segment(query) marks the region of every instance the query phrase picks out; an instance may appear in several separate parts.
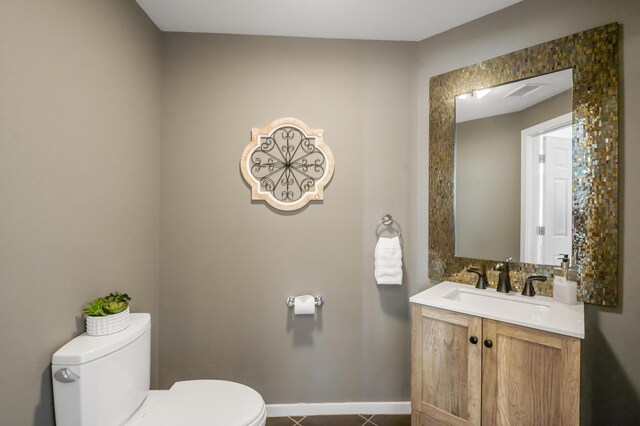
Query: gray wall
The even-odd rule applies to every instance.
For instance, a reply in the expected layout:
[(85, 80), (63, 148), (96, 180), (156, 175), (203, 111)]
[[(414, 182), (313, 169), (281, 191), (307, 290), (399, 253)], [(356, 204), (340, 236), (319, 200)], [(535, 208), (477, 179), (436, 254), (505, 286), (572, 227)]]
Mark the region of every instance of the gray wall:
[(521, 165), (521, 131), (525, 129), (572, 111), (572, 91), (566, 91), (551, 98), (518, 112), (487, 117), (456, 124), (456, 184), (455, 251), (457, 256), (481, 259), (503, 260), (509, 257), (520, 258)]
[[(414, 280), (411, 249), (404, 254), (407, 267), (404, 286), (377, 287), (372, 273), (376, 224), (384, 213), (391, 213), (402, 226), (406, 245), (423, 238), (413, 232), (409, 221), (411, 200), (408, 192), (412, 114), (413, 73), (416, 43), (370, 42), (169, 33), (164, 35), (164, 88), (161, 217), (161, 323), (161, 387), (169, 387), (174, 381), (195, 378), (220, 378), (240, 381), (257, 389), (268, 403), (409, 400), (410, 346), (408, 316), (408, 287)], [(293, 213), (280, 213), (259, 202), (253, 202), (239, 171), (239, 159), (250, 138), (250, 130), (284, 116), (298, 117), (311, 127), (325, 129), (325, 142), (335, 155), (335, 173), (322, 202)], [(327, 300), (318, 317), (291, 317), (284, 301), (288, 294), (323, 294)]]
[[(640, 335), (640, 264), (638, 257), (640, 250), (640, 191), (636, 190), (640, 179), (640, 144), (635, 143), (640, 137), (640, 101), (640, 21), (640, 9), (637, 0), (562, 0), (526, 0), (509, 8), (419, 43), (418, 96), (416, 104), (417, 117), (425, 117), (417, 122), (417, 136), (412, 156), (415, 160), (413, 177), (419, 184), (412, 199), (416, 201), (415, 209), (419, 220), (414, 228), (416, 235), (422, 237), (427, 234), (427, 204), (428, 144), (428, 81), (430, 77), (529, 46), (615, 21), (622, 23), (623, 28), (621, 66), (622, 76), (621, 99), (621, 156), (620, 255), (619, 259), (621, 304), (615, 309), (586, 305), (586, 338), (583, 344), (582, 359), (582, 421), (584, 425), (636, 424), (640, 414), (640, 365), (638, 358)], [(426, 270), (427, 246), (425, 242), (412, 253), (420, 267)]]
[[(91, 299), (115, 289), (126, 290), (134, 297), (132, 309), (158, 314), (158, 245), (159, 163), (161, 72), (161, 34), (134, 2), (121, 0), (0, 1), (0, 175), (0, 285), (3, 303), (0, 309), (0, 425), (53, 425), (52, 393), (49, 367), (52, 353), (82, 330), (81, 307)], [(157, 376), (157, 363), (154, 358), (154, 380)]]
[(455, 179), (456, 204), (455, 215), (455, 252), (457, 256), (496, 260), (503, 260), (509, 257), (517, 258), (519, 253), (520, 227), (520, 130), (519, 113), (510, 113), (456, 124)]

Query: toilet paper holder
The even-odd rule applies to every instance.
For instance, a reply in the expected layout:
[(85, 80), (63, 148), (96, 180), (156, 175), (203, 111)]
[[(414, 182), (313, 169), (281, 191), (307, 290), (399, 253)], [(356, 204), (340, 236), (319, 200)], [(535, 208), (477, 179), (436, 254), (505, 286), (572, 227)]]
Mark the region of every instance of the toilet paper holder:
[[(294, 295), (288, 295), (286, 298), (285, 302), (286, 304), (289, 308), (293, 308), (295, 305), (295, 300), (296, 296)], [(324, 296), (320, 295), (315, 295), (314, 297), (315, 305), (319, 307), (323, 305), (325, 301), (325, 300)]]

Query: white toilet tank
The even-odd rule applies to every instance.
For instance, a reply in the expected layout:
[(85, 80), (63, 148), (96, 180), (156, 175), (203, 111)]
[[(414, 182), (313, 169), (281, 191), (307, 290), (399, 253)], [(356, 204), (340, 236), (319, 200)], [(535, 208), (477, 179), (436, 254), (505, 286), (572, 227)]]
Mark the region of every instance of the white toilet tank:
[(83, 334), (73, 339), (56, 352), (52, 358), (53, 390), (56, 422), (57, 426), (114, 426), (124, 424), (135, 412), (143, 402), (148, 392), (150, 383), (150, 315), (146, 313), (130, 314), (130, 326), (124, 330), (107, 336), (90, 336)]

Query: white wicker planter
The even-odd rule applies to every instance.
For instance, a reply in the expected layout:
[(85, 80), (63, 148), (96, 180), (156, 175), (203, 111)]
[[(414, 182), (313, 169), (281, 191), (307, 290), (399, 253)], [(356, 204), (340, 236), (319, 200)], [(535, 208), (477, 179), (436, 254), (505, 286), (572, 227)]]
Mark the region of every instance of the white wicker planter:
[(117, 314), (112, 315), (95, 317), (86, 315), (86, 330), (88, 335), (93, 336), (100, 336), (115, 333), (125, 329), (129, 326), (129, 309), (127, 306), (127, 309)]

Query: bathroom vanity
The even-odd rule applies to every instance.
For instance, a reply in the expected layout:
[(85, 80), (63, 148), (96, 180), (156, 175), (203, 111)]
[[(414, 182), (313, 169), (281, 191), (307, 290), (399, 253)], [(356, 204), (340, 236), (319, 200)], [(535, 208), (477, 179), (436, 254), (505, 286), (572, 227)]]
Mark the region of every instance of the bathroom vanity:
[(468, 285), (450, 282), (444, 282), (411, 297), (412, 327), (412, 386), (411, 390), (412, 426), (441, 425), (492, 425), (496, 424), (529, 425), (579, 425), (580, 371), (580, 343), (584, 335), (584, 304), (564, 305), (544, 296), (528, 297), (515, 293), (501, 294), (492, 289), (478, 290)]

